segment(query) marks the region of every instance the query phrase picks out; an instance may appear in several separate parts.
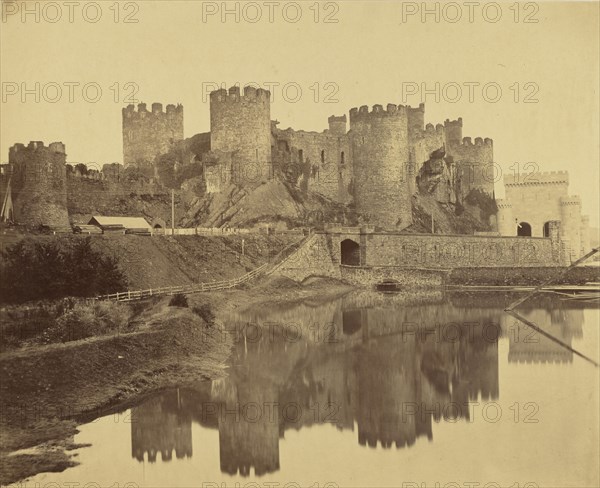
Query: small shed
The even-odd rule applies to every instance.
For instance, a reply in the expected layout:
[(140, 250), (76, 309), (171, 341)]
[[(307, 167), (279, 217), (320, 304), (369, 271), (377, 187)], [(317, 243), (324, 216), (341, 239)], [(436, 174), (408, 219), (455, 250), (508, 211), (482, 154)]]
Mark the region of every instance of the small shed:
[(102, 229), (104, 233), (116, 232), (121, 233), (150, 233), (152, 229), (150, 225), (143, 217), (123, 217), (101, 216), (95, 215), (89, 220), (88, 225), (94, 225)]

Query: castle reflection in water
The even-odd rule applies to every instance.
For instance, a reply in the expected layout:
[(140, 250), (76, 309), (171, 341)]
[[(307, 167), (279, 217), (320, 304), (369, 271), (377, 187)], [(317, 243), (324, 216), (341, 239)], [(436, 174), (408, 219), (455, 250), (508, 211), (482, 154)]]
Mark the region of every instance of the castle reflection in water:
[[(279, 470), (279, 441), (288, 429), (298, 429), (317, 424), (333, 423), (340, 430), (358, 430), (358, 442), (362, 445), (400, 448), (412, 446), (420, 436), (433, 440), (432, 421), (470, 417), (469, 402), (499, 399), (499, 339), (508, 340), (508, 362), (567, 363), (573, 361), (573, 353), (521, 324), (502, 311), (514, 296), (442, 296), (435, 293), (430, 296), (387, 295), (363, 292), (326, 302), (306, 302), (287, 308), (274, 306), (232, 317), (228, 326), (237, 331), (228, 377), (209, 383), (199, 383), (198, 387), (165, 392), (132, 409), (131, 426), (132, 456), (141, 461), (155, 462), (160, 451), (162, 461), (192, 456), (192, 422), (219, 430), (221, 472), (249, 476), (252, 467), (257, 476)], [(542, 296), (525, 303), (519, 310), (525, 317), (567, 344), (582, 334), (584, 305)], [(271, 327), (267, 324), (287, 324), (289, 333), (283, 335), (281, 326)], [(268, 325), (258, 337), (258, 329), (247, 324)]]

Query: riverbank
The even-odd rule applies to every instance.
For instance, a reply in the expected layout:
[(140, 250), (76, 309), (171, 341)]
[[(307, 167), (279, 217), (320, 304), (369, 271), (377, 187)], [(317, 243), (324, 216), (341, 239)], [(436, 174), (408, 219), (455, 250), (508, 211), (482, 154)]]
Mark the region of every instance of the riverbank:
[[(63, 343), (30, 346), (0, 354), (0, 373), (3, 377), (0, 427), (3, 433), (0, 443), (0, 484), (12, 483), (42, 472), (61, 471), (77, 464), (77, 458), (71, 451), (78, 447), (73, 440), (78, 424), (121, 409), (160, 389), (176, 386), (188, 386), (201, 381), (213, 380), (224, 375), (231, 347), (231, 336), (225, 333), (221, 317), (247, 307), (297, 301), (309, 297), (323, 300), (349, 292), (352, 288), (346, 285), (319, 280), (302, 286), (288, 280), (273, 278), (261, 284), (236, 290), (198, 294), (189, 297), (189, 308), (168, 307), (169, 298), (148, 304), (148, 308), (136, 316), (137, 327), (131, 332), (99, 336)], [(217, 317), (212, 325), (192, 310), (202, 305), (212, 310)]]

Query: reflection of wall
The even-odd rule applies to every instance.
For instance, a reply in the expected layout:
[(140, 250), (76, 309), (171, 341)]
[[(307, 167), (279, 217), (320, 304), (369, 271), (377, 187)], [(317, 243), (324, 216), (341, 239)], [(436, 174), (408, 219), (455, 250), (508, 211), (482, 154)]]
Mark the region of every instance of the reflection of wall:
[[(573, 362), (573, 353), (559, 344), (521, 323), (516, 318), (508, 317), (502, 323), (503, 333), (509, 337), (509, 362)], [(566, 344), (570, 346), (574, 337), (582, 337), (583, 310), (559, 308), (551, 310), (536, 308), (519, 312), (522, 316)]]
[(131, 417), (131, 431), (132, 457), (143, 462), (146, 452), (148, 456), (148, 461), (152, 463), (156, 461), (157, 453), (160, 452), (162, 461), (171, 461), (173, 449), (178, 459), (192, 456), (192, 445), (191, 418), (179, 411), (177, 395), (174, 391), (172, 394), (156, 397), (140, 406), (132, 408)]

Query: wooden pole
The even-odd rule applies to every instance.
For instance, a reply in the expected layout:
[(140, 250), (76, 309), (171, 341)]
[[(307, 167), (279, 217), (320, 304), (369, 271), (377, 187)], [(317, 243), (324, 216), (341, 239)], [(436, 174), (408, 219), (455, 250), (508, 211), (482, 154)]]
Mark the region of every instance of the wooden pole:
[(175, 216), (174, 197), (174, 189), (172, 189), (171, 196), (171, 212), (172, 234), (174, 237), (175, 233), (175, 221), (174, 223)]

